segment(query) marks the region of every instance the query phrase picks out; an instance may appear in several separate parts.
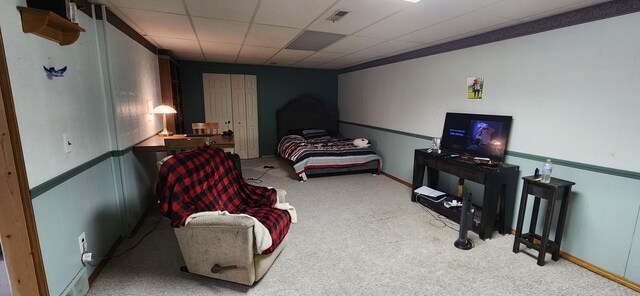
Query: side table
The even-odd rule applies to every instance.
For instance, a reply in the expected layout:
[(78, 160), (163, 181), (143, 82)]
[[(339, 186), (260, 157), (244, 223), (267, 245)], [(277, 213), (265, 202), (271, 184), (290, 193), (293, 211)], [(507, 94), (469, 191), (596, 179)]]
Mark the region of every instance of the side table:
[[(513, 248), (513, 253), (519, 253), (519, 248), (521, 243), (539, 252), (538, 257), (537, 264), (542, 267), (545, 263), (545, 256), (547, 252), (552, 253), (552, 259), (556, 262), (559, 258), (560, 248), (571, 188), (576, 183), (560, 179), (554, 178), (548, 183), (544, 183), (534, 180), (533, 176), (522, 177), (524, 181)], [(522, 231), (527, 202), (529, 194), (534, 195), (534, 204), (529, 229), (529, 233), (523, 234)], [(546, 211), (542, 236), (535, 233), (541, 199), (547, 200)], [(558, 198), (561, 198), (561, 206), (555, 233), (554, 241), (549, 241), (550, 230), (553, 218), (555, 205)], [(538, 240), (539, 244), (535, 242)]]

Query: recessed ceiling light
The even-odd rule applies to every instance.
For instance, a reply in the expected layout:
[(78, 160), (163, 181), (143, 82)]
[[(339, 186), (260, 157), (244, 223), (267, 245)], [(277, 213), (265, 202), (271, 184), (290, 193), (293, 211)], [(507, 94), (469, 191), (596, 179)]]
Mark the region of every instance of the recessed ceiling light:
[(403, 0), (409, 2), (416, 3), (422, 0)]

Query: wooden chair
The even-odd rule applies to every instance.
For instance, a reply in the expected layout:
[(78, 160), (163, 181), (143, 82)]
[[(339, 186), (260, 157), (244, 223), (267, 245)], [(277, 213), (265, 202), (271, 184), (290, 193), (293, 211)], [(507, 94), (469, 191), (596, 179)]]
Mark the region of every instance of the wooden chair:
[(207, 123), (192, 123), (192, 129), (194, 134), (218, 134), (218, 123), (216, 122), (209, 122)]
[(164, 139), (165, 147), (168, 155), (173, 155), (177, 153), (194, 149), (200, 146), (204, 146), (204, 145), (208, 146), (213, 140), (208, 137), (195, 137), (191, 138), (171, 139)]

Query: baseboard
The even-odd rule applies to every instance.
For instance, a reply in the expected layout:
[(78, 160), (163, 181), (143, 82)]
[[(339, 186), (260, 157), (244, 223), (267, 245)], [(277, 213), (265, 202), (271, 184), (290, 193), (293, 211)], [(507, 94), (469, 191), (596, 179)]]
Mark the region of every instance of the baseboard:
[(412, 184), (405, 181), (387, 173), (383, 171), (382, 172), (381, 174), (393, 180), (411, 188), (412, 186)]
[[(640, 284), (636, 283), (618, 275), (612, 273), (594, 265), (572, 255), (563, 251), (560, 251), (560, 256), (566, 260), (586, 269), (613, 281), (625, 286), (638, 292), (640, 292)], [(515, 236), (515, 229), (511, 229), (510, 234)], [(539, 240), (534, 240), (534, 243), (540, 243)]]
[[(636, 291), (640, 293), (640, 284), (636, 283), (616, 274), (612, 273), (565, 252), (560, 251), (560, 257), (561, 257), (568, 261), (586, 269), (606, 278)], [(382, 174), (387, 177), (408, 187), (412, 188), (412, 184), (405, 181), (387, 173), (383, 171)], [(515, 236), (515, 230), (511, 229), (510, 233)]]
[(564, 259), (584, 268), (604, 277), (627, 287), (636, 291), (636, 292), (640, 292), (640, 284), (634, 282), (620, 276), (616, 274), (614, 274), (594, 265), (572, 255), (562, 251), (560, 251), (560, 257), (564, 258)]

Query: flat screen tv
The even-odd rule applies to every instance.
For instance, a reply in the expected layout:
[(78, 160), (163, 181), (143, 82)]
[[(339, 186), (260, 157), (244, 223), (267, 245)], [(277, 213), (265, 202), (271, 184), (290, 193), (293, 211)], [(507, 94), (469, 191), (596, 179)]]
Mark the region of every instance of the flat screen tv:
[(454, 153), (471, 157), (481, 157), (488, 158), (493, 162), (504, 162), (504, 154), (507, 144), (512, 120), (512, 116), (456, 113), (447, 113), (445, 120), (441, 142), (441, 150), (450, 153)]

